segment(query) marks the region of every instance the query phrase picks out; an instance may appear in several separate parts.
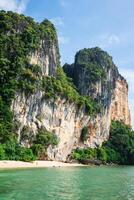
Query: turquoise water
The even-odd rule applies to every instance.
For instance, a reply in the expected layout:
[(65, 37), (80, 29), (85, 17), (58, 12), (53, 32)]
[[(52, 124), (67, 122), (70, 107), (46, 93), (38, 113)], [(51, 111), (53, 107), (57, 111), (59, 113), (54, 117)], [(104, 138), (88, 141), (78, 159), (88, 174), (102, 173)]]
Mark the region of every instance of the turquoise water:
[(0, 170), (0, 200), (134, 200), (134, 167), (73, 167), (71, 168), (54, 168), (38, 169), (16, 170)]

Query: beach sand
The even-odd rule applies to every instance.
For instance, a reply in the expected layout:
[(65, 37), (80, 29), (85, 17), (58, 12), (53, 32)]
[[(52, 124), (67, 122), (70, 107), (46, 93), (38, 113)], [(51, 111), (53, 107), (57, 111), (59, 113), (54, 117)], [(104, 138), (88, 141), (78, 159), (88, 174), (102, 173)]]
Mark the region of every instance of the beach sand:
[(73, 164), (60, 162), (54, 161), (36, 161), (30, 162), (14, 161), (0, 161), (0, 169), (13, 169), (17, 168), (15, 169), (22, 168), (44, 168), (48, 167), (46, 168), (51, 167), (71, 167), (84, 166), (84, 165), (76, 163), (71, 163)]

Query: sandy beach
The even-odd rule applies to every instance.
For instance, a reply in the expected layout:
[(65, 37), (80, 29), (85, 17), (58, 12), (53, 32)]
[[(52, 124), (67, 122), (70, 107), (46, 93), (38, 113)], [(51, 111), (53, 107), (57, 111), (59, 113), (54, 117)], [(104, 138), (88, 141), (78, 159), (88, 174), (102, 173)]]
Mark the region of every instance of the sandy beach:
[(85, 165), (74, 163), (73, 164), (60, 162), (54, 161), (36, 161), (30, 162), (14, 161), (0, 161), (0, 169), (8, 169), (23, 168), (43, 168), (48, 167), (46, 168), (51, 167), (72, 167), (83, 166)]

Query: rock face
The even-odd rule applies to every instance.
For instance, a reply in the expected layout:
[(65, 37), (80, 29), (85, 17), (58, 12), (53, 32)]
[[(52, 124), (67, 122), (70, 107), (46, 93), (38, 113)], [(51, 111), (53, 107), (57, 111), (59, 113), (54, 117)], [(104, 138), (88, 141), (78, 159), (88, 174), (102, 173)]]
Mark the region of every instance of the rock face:
[[(91, 117), (85, 113), (83, 109), (78, 109), (74, 103), (70, 103), (64, 98), (53, 99), (49, 100), (43, 98), (43, 91), (36, 91), (33, 95), (27, 96), (22, 92), (17, 92), (15, 98), (12, 104), (12, 110), (14, 114), (14, 120), (20, 123), (18, 130), (19, 139), (23, 146), (29, 145), (28, 141), (26, 142), (21, 141), (21, 132), (24, 127), (29, 127), (30, 133), (34, 135), (37, 133), (39, 128), (43, 127), (57, 135), (59, 142), (57, 146), (53, 147), (51, 146), (47, 149), (48, 159), (55, 160), (66, 161), (72, 150), (78, 147), (93, 147), (100, 146), (109, 136), (109, 131), (111, 120), (119, 120), (129, 125), (131, 124), (128, 102), (128, 86), (124, 78), (119, 75), (117, 68), (112, 61), (112, 59), (109, 55), (98, 48), (93, 49), (83, 50), (76, 55), (75, 64), (71, 66), (71, 76), (73, 76), (75, 84), (81, 94), (91, 97), (101, 105), (101, 111), (96, 115), (98, 116)], [(31, 56), (30, 62), (41, 66), (43, 75), (53, 75), (56, 68), (57, 58), (56, 48), (52, 45), (52, 49), (45, 49), (45, 43), (42, 42), (39, 51), (34, 52)], [(88, 127), (88, 139), (84, 143), (80, 141), (81, 132), (84, 127)]]
[(112, 120), (119, 121), (131, 126), (131, 119), (129, 107), (128, 102), (128, 86), (126, 80), (120, 75), (119, 74), (118, 78), (115, 83), (115, 87), (111, 96), (111, 98), (110, 102), (106, 107), (102, 105), (102, 110), (100, 114), (98, 114), (94, 121), (89, 122), (89, 138), (88, 143), (89, 141), (89, 146), (93, 147), (98, 146), (99, 146), (105, 141), (109, 138), (109, 133), (110, 125)]
[[(21, 138), (21, 133), (23, 128), (25, 127), (29, 127), (32, 132), (32, 134), (36, 134), (39, 128), (43, 127), (57, 135), (59, 142), (58, 147), (57, 145), (54, 149), (50, 146), (48, 149), (48, 155), (49, 159), (56, 160), (61, 160), (65, 161), (68, 155), (71, 153), (72, 149), (78, 146), (80, 138), (81, 130), (84, 127), (88, 124), (90, 117), (90, 116), (83, 114), (85, 113), (81, 110), (77, 110), (76, 106), (72, 103), (73, 104), (69, 104), (65, 99), (61, 99), (48, 101), (46, 100), (42, 101), (42, 97), (43, 93), (41, 92), (37, 92), (37, 93), (33, 95), (28, 98), (25, 97), (25, 94), (16, 94), (15, 100), (14, 101), (12, 105), (12, 109), (14, 113), (14, 117), (20, 124), (20, 126), (18, 130), (19, 138)], [(22, 144), (25, 145), (27, 144), (21, 141)]]
[(110, 108), (111, 120), (118, 120), (123, 122), (128, 125), (131, 125), (131, 119), (130, 112), (128, 104), (128, 85), (125, 79), (120, 75), (119, 74), (117, 81), (116, 80), (116, 85), (113, 96), (112, 102)]
[(30, 53), (29, 59), (29, 63), (33, 65), (37, 65), (41, 67), (42, 73), (42, 75), (47, 75), (51, 76), (56, 74), (55, 73), (56, 68), (59, 64), (59, 53), (58, 48), (57, 41), (54, 41), (54, 42), (50, 44), (46, 41), (48, 40), (41, 40), (40, 43), (39, 48), (34, 51)]

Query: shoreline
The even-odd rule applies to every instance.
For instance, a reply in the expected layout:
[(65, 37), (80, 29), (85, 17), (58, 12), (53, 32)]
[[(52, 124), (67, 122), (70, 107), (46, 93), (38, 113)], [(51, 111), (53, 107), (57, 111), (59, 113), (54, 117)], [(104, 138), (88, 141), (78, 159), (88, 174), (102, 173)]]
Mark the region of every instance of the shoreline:
[(21, 169), (25, 168), (23, 169), (28, 168), (46, 168), (61, 167), (79, 167), (84, 166), (86, 165), (75, 163), (67, 163), (56, 161), (37, 161), (39, 160), (31, 162), (16, 161), (12, 161), (2, 160), (4, 161), (0, 161), (0, 169)]

